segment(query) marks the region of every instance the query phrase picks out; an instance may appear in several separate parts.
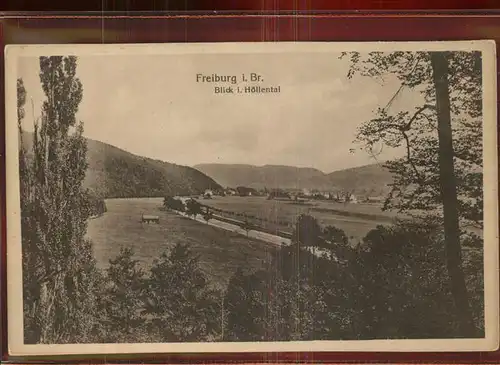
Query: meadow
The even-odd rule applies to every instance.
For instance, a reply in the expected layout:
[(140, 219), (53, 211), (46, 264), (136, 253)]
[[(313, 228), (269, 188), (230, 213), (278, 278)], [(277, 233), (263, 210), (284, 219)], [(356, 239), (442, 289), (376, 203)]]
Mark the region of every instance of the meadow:
[[(108, 265), (110, 259), (114, 259), (119, 253), (121, 247), (132, 248), (135, 252), (135, 258), (141, 262), (141, 266), (148, 269), (155, 259), (159, 258), (162, 252), (169, 249), (179, 242), (188, 245), (191, 250), (200, 257), (201, 267), (215, 287), (224, 288), (237, 267), (241, 267), (251, 271), (259, 269), (269, 260), (276, 247), (267, 243), (195, 221), (161, 209), (163, 198), (132, 198), (130, 199), (110, 199), (106, 200), (107, 211), (103, 216), (89, 221), (87, 236), (93, 241), (95, 257), (100, 268), (105, 269)], [(159, 224), (146, 224), (141, 222), (142, 214), (158, 215), (160, 219)]]
[[(277, 248), (273, 245), (259, 240), (196, 221), (162, 209), (163, 198), (106, 199), (107, 212), (102, 216), (89, 220), (87, 235), (92, 241), (98, 266), (103, 270), (107, 267), (110, 259), (114, 259), (119, 253), (121, 248), (132, 248), (142, 267), (147, 270), (160, 255), (177, 243), (187, 244), (192, 251), (200, 257), (201, 267), (216, 287), (224, 287), (238, 266), (250, 271), (258, 270), (266, 265)], [(327, 202), (309, 202), (300, 204), (287, 201), (268, 200), (263, 197), (238, 197), (230, 196), (198, 200), (203, 204), (232, 212), (251, 215), (263, 219), (258, 223), (269, 229), (281, 229), (291, 232), (297, 217), (301, 214), (309, 214), (317, 218), (321, 226), (331, 225), (344, 230), (351, 239), (352, 243), (356, 243), (364, 237), (368, 231), (380, 224), (389, 224), (393, 214), (381, 211), (379, 206), (364, 204), (346, 204)], [(159, 216), (159, 224), (141, 223), (142, 214)], [(371, 219), (356, 217), (356, 214), (366, 214)]]
[(257, 217), (261, 219), (258, 224), (270, 230), (277, 229), (292, 232), (297, 218), (301, 214), (308, 214), (314, 216), (322, 226), (332, 225), (345, 231), (348, 236), (356, 243), (360, 240), (372, 229), (379, 225), (390, 224), (397, 215), (393, 212), (383, 212), (381, 204), (347, 204), (325, 201), (310, 201), (302, 203), (280, 200), (268, 200), (264, 197), (248, 197), (230, 196), (222, 197), (216, 196), (211, 199), (200, 199), (199, 202), (205, 205), (230, 212), (234, 212), (237, 218), (242, 219), (246, 215)]

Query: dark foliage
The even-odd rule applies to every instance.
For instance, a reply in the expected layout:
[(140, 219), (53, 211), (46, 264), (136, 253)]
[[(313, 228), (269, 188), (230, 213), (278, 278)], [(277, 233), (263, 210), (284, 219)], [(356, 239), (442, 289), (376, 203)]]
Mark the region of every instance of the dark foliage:
[[(453, 309), (453, 302), (446, 270), (442, 228), (437, 224), (406, 222), (400, 222), (393, 226), (380, 226), (368, 233), (361, 244), (355, 247), (349, 245), (342, 230), (331, 227), (314, 231), (318, 238), (334, 237), (324, 256), (318, 247), (302, 247), (297, 244), (282, 248), (276, 255), (269, 268), (261, 272), (244, 274), (243, 270), (238, 270), (229, 283), (225, 303), (229, 315), (224, 339), (234, 341), (329, 340), (431, 338), (445, 338), (462, 337)], [(482, 317), (483, 298), (481, 272), (482, 262), (478, 251), (467, 252), (465, 269), (472, 298), (476, 326), (481, 330), (477, 337), (484, 336), (484, 325)], [(310, 218), (303, 218), (302, 222), (307, 222), (314, 227)]]
[(107, 342), (136, 342), (139, 333), (144, 331), (145, 318), (141, 312), (144, 306), (143, 301), (145, 285), (145, 274), (140, 267), (139, 261), (133, 259), (134, 253), (132, 249), (126, 248), (122, 248), (119, 255), (113, 260), (110, 260), (110, 264), (107, 270), (107, 286), (104, 295), (106, 317), (104, 323), (106, 331), (103, 340)]
[(29, 160), (27, 151), (22, 144), (23, 134), (21, 122), (24, 115), (23, 106), (26, 99), (26, 92), (22, 80), (18, 80), (18, 118), (21, 146), (19, 158), (20, 162), (22, 241), (23, 259), (24, 317), (25, 343), (71, 343), (92, 341), (95, 329), (99, 324), (96, 314), (98, 294), (101, 289), (101, 276), (96, 267), (91, 243), (85, 237), (89, 213), (87, 196), (82, 186), (87, 167), (86, 156), (87, 150), (86, 141), (83, 137), (83, 124), (76, 121), (76, 114), (83, 95), (83, 87), (76, 75), (77, 57), (52, 56), (39, 58), (41, 85), (46, 97), (42, 105), (41, 119), (34, 121), (33, 141)]
[(203, 217), (207, 223), (213, 218), (213, 213), (211, 209), (207, 207), (206, 207), (203, 213)]
[[(462, 263), (462, 246), (460, 230), (467, 226), (473, 226), (482, 230), (483, 221), (482, 146), (481, 142), (482, 132), (482, 68), (481, 53), (476, 51), (466, 52), (371, 52), (363, 57), (357, 52), (343, 53), (341, 58), (349, 55), (351, 65), (347, 77), (352, 78), (356, 73), (373, 78), (383, 78), (390, 75), (398, 79), (401, 85), (387, 105), (379, 108), (375, 117), (363, 123), (359, 129), (357, 141), (361, 143), (363, 149), (374, 155), (375, 146), (405, 149), (405, 157), (385, 163), (394, 177), (391, 191), (386, 200), (384, 209), (395, 209), (422, 218), (433, 217), (442, 224), (445, 237), (442, 243), (445, 247), (447, 272), (454, 303), (454, 310), (463, 336), (476, 336), (473, 310), (471, 305)], [(391, 104), (403, 88), (411, 89), (420, 93), (421, 103), (412, 110), (395, 112), (391, 110)]]
[(164, 208), (170, 209), (175, 211), (184, 212), (186, 207), (182, 200), (174, 198), (170, 196), (168, 196), (164, 198), (163, 205)]
[(305, 247), (316, 247), (321, 245), (321, 238), (322, 231), (320, 226), (315, 218), (309, 215), (302, 214), (298, 217), (295, 229), (294, 236), (294, 242), (299, 245)]
[(193, 255), (186, 246), (177, 243), (170, 252), (163, 253), (153, 266), (147, 281), (146, 301), (143, 312), (151, 318), (151, 329), (157, 336), (157, 342), (194, 342), (212, 340), (219, 337), (221, 332), (219, 294), (210, 289), (206, 277), (200, 269), (197, 256)]
[(195, 217), (200, 214), (202, 214), (202, 207), (200, 203), (193, 199), (191, 199), (186, 202), (186, 213), (191, 216)]
[(87, 212), (88, 217), (94, 217), (99, 216), (103, 214), (107, 211), (107, 208), (104, 199), (95, 195), (91, 192), (87, 190), (85, 194), (86, 200), (85, 198), (84, 204), (85, 204), (84, 208)]

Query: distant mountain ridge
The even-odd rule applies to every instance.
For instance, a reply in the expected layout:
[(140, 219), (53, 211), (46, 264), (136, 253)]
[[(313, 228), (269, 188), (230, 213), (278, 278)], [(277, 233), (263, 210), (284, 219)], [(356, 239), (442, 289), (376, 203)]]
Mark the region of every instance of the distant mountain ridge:
[(209, 176), (221, 185), (230, 187), (243, 186), (259, 189), (266, 187), (271, 188), (277, 187), (284, 188), (296, 188), (302, 186), (307, 185), (311, 178), (320, 178), (325, 175), (322, 171), (312, 168), (306, 168), (278, 165), (268, 165), (258, 166), (242, 164), (198, 164), (193, 167)]
[(335, 171), (326, 175), (328, 183), (332, 186), (334, 186), (346, 191), (352, 191), (357, 194), (368, 196), (377, 196), (386, 195), (391, 189), (390, 184), (392, 184), (394, 179), (392, 173), (381, 164), (377, 163), (368, 165)]
[[(167, 195), (190, 194), (201, 194), (207, 189), (221, 189), (221, 186), (212, 179), (194, 168), (161, 161), (136, 155), (106, 143), (87, 138), (87, 157), (88, 167), (84, 182), (84, 187), (89, 188), (97, 195), (106, 198), (155, 197), (161, 197)], [(23, 143), (29, 153), (33, 142), (33, 133), (23, 132)]]
[(352, 191), (356, 194), (362, 194), (375, 196), (385, 194), (389, 189), (388, 185), (392, 182), (393, 178), (390, 172), (379, 164), (368, 165), (326, 173), (314, 168), (274, 165), (268, 165), (260, 166), (240, 164), (198, 164), (193, 167), (209, 176), (223, 187), (247, 186), (257, 189), (269, 188), (296, 189), (313, 189), (330, 191), (341, 190)]

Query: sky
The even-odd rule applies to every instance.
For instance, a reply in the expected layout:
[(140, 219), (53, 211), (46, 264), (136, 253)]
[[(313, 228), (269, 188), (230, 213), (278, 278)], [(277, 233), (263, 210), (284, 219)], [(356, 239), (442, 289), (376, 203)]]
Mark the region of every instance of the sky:
[[(376, 80), (360, 76), (347, 80), (348, 60), (338, 59), (338, 54), (325, 53), (249, 54), (233, 54), (85, 55), (78, 58), (77, 75), (83, 85), (83, 99), (76, 117), (84, 123), (84, 136), (111, 144), (135, 154), (178, 164), (191, 166), (202, 163), (235, 163), (259, 165), (272, 164), (311, 167), (327, 172), (378, 162), (364, 151), (351, 152), (358, 127), (364, 122), (372, 118), (376, 109), (387, 104), (399, 87), (396, 79)], [(281, 93), (224, 95), (213, 93), (214, 84), (196, 82), (196, 74), (242, 75), (257, 72), (263, 79), (261, 86), (280, 86)], [(40, 106), (45, 97), (40, 88), (38, 57), (21, 57), (18, 66), (18, 77), (23, 78), (27, 94), (25, 128), (32, 131), (33, 119), (40, 115)], [(412, 108), (418, 95), (406, 89), (394, 101), (391, 108), (399, 109)], [(384, 149), (378, 160), (390, 159), (400, 155), (401, 151)]]

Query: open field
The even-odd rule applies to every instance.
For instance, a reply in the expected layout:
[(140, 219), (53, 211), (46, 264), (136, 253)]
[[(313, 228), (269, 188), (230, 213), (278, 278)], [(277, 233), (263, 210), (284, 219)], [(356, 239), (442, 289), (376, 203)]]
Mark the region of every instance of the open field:
[[(237, 267), (243, 267), (253, 271), (262, 267), (270, 260), (271, 254), (279, 247), (269, 243), (215, 226), (181, 216), (173, 212), (160, 210), (163, 198), (132, 198), (130, 199), (106, 199), (107, 212), (102, 216), (89, 221), (88, 236), (93, 242), (96, 257), (99, 267), (104, 268), (108, 266), (109, 260), (115, 258), (122, 247), (129, 247), (134, 249), (136, 257), (146, 269), (157, 259), (164, 250), (168, 250), (177, 242), (188, 244), (192, 251), (199, 255), (202, 268), (216, 286), (225, 286)], [(270, 228), (284, 229), (291, 232), (297, 216), (304, 213), (314, 215), (322, 225), (333, 225), (344, 230), (356, 242), (377, 225), (389, 223), (390, 215), (380, 211), (378, 207), (359, 204), (346, 205), (326, 202), (311, 202), (303, 204), (296, 204), (292, 202), (271, 200), (261, 197), (216, 197), (212, 199), (200, 199), (201, 203), (229, 211), (247, 214), (267, 219), (260, 222)], [(365, 219), (354, 216), (332, 213), (332, 210), (342, 210), (348, 212), (369, 214), (380, 219)], [(142, 214), (159, 216), (159, 224), (149, 224), (141, 223)], [(280, 225), (275, 222), (289, 222), (287, 226)]]
[[(199, 255), (202, 268), (216, 286), (225, 286), (237, 267), (241, 266), (250, 270), (261, 268), (270, 258), (271, 253), (278, 249), (273, 245), (183, 217), (171, 212), (161, 211), (162, 198), (136, 198), (134, 199), (106, 199), (107, 211), (103, 216), (89, 221), (88, 236), (93, 242), (96, 257), (99, 267), (104, 268), (108, 265), (109, 259), (113, 259), (119, 252), (121, 247), (130, 247), (134, 249), (138, 260), (147, 268), (151, 265), (154, 259), (158, 258), (163, 251), (168, 249), (178, 242), (188, 244), (191, 250)], [(141, 223), (141, 214), (150, 214), (159, 216), (160, 224), (147, 224)]]
[(268, 200), (264, 197), (244, 197), (232, 196), (220, 197), (216, 196), (212, 199), (200, 199), (199, 202), (205, 205), (239, 214), (236, 218), (241, 220), (245, 214), (263, 219), (259, 224), (270, 231), (278, 229), (292, 231), (297, 217), (301, 214), (308, 214), (317, 218), (321, 225), (333, 225), (345, 231), (348, 236), (353, 238), (356, 242), (365, 236), (367, 232), (381, 224), (389, 224), (397, 215), (393, 212), (382, 212), (381, 205), (369, 204), (346, 204), (323, 201), (311, 201), (303, 203), (296, 203), (291, 201), (273, 200)]

